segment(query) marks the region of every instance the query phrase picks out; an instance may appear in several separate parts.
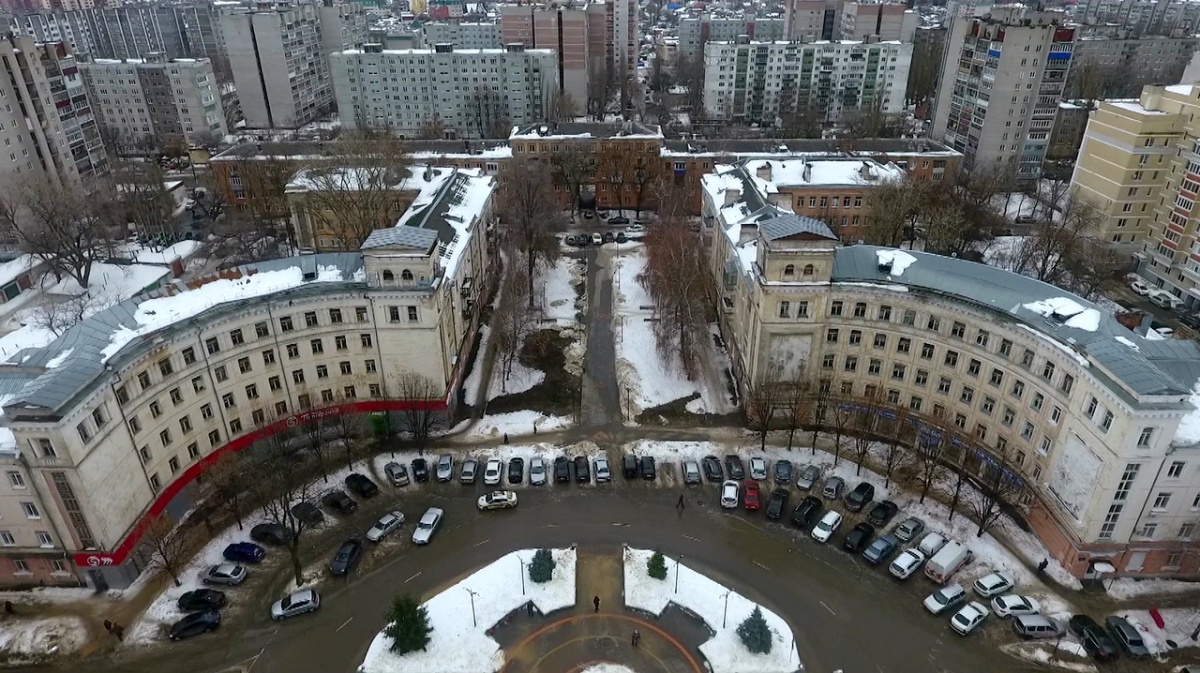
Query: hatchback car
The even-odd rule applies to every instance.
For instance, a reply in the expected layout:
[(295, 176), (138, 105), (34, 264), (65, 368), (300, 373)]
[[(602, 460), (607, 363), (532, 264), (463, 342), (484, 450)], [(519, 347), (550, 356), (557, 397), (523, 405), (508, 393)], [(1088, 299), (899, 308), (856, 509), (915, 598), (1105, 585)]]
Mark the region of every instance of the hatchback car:
[(758, 482), (750, 480), (745, 483), (743, 498), (743, 506), (748, 511), (756, 511), (761, 508), (760, 495), (760, 488)]
[(358, 503), (349, 497), (344, 491), (338, 490), (333, 490), (325, 495), (321, 501), (327, 506), (341, 514), (350, 514), (356, 511), (358, 507)]
[(802, 490), (811, 490), (820, 479), (821, 475), (821, 470), (818, 466), (809, 464), (804, 466), (800, 471), (799, 475), (796, 482), (797, 487)]
[(431, 507), (423, 514), (414, 531), (412, 538), (413, 543), (419, 545), (424, 545), (429, 543), (440, 524), (444, 514), (443, 509)]
[(777, 460), (774, 464), (774, 479), (776, 483), (785, 485), (790, 483), (792, 478), (792, 465), (790, 461), (784, 460)]
[(223, 557), (228, 561), (256, 564), (262, 561), (265, 556), (265, 550), (260, 546), (256, 544), (247, 542), (240, 542), (228, 545), (223, 552)]
[(720, 502), (721, 508), (732, 509), (737, 507), (739, 503), (739, 498), (740, 484), (736, 481), (728, 480), (722, 483)]
[(178, 641), (215, 630), (220, 626), (220, 614), (215, 610), (207, 610), (188, 615), (173, 624), (169, 632), (169, 638), (173, 641)]
[(308, 526), (315, 526), (324, 523), (324, 515), (316, 506), (311, 503), (306, 501), (302, 501), (291, 507), (291, 513), (297, 520)]
[(438, 459), (436, 465), (436, 477), (438, 482), (450, 482), (453, 476), (453, 456), (450, 454), (441, 454)]
[(477, 506), (480, 511), (486, 511), (498, 509), (508, 509), (516, 507), (518, 500), (517, 492), (512, 491), (503, 490), (491, 492), (479, 497), (477, 501)]
[(372, 480), (364, 475), (357, 473), (352, 473), (345, 478), (345, 486), (357, 495), (363, 498), (369, 498), (378, 494), (379, 490)]
[(1017, 594), (1009, 594), (995, 597), (991, 601), (993, 611), (999, 618), (1007, 618), (1013, 616), (1037, 614), (1041, 612), (1041, 606), (1035, 599)]
[(479, 467), (478, 461), (474, 459), (465, 459), (461, 464), (459, 480), (463, 484), (472, 484), (476, 481)]
[(941, 587), (924, 599), (923, 605), (931, 614), (938, 615), (956, 608), (964, 603), (967, 597), (966, 591), (959, 584), (953, 583)]
[(195, 611), (218, 610), (226, 605), (226, 595), (219, 590), (207, 589), (198, 589), (182, 594), (177, 601), (177, 606), (179, 610), (187, 612)]
[(223, 563), (211, 567), (202, 577), (203, 584), (218, 584), (234, 586), (239, 585), (244, 582), (248, 574), (245, 567), (241, 565), (232, 563)]
[(813, 529), (811, 533), (811, 537), (818, 542), (824, 543), (829, 540), (840, 525), (842, 518), (838, 512), (830, 510), (826, 513)]
[(251, 540), (261, 543), (275, 545), (282, 545), (287, 543), (291, 538), (291, 531), (279, 524), (275, 523), (265, 523), (256, 525), (251, 529), (250, 536)]
[(867, 547), (874, 535), (875, 531), (874, 527), (868, 523), (860, 522), (848, 533), (843, 542), (843, 550), (852, 553), (860, 553)]
[(572, 480), (571, 473), (571, 460), (564, 456), (555, 457), (554, 466), (554, 471), (555, 481), (559, 483), (568, 483)]
[(1071, 632), (1078, 637), (1084, 649), (1089, 656), (1101, 661), (1107, 661), (1115, 659), (1119, 656), (1117, 647), (1109, 635), (1091, 618), (1085, 615), (1073, 615), (1068, 622), (1068, 627)]
[(884, 561), (891, 556), (899, 546), (899, 542), (894, 535), (889, 534), (878, 538), (873, 542), (867, 548), (863, 553), (863, 557), (872, 564), (878, 564)]
[(514, 457), (508, 462), (507, 477), (508, 484), (521, 484), (524, 477), (524, 459), (520, 457)]
[(685, 460), (682, 465), (683, 476), (685, 484), (690, 485), (700, 484), (702, 479), (699, 463), (693, 460)]
[(908, 542), (916, 538), (924, 529), (924, 524), (922, 520), (916, 517), (909, 517), (897, 526), (894, 533), (901, 542)]
[(362, 542), (357, 538), (349, 538), (343, 542), (336, 552), (329, 566), (331, 574), (338, 576), (346, 575), (356, 566), (361, 557), (362, 551)]
[(766, 481), (768, 474), (767, 463), (765, 459), (759, 456), (752, 456), (749, 461), (749, 470), (751, 479), (762, 481)]
[(1010, 574), (997, 572), (989, 574), (976, 580), (973, 586), (975, 593), (981, 597), (988, 598), (1002, 594), (1013, 588), (1014, 582)]
[(486, 463), (484, 470), (484, 474), (483, 481), (485, 485), (496, 485), (500, 483), (502, 479), (503, 462), (497, 458), (491, 458)]
[(1114, 640), (1127, 655), (1134, 659), (1150, 658), (1150, 653), (1139, 631), (1123, 617), (1114, 615), (1106, 618), (1105, 623)]
[(981, 603), (973, 601), (962, 607), (951, 619), (950, 622), (951, 628), (961, 635), (967, 635), (976, 629), (986, 619), (989, 614), (989, 610)]
[(642, 456), (640, 460), (640, 469), (643, 480), (655, 480), (657, 475), (655, 458), (649, 456)]
[(912, 549), (903, 551), (889, 566), (889, 572), (899, 579), (906, 579), (919, 569), (925, 560), (925, 556), (919, 551)]
[(429, 473), (427, 461), (423, 458), (415, 458), (411, 463), (413, 479), (419, 483), (424, 483), (429, 481)]
[(842, 478), (835, 476), (830, 476), (824, 483), (822, 490), (822, 494), (825, 498), (836, 499), (840, 497), (845, 487), (845, 482)]
[(873, 500), (874, 494), (874, 486), (867, 482), (862, 482), (852, 491), (845, 497), (845, 504), (848, 511), (855, 512), (860, 512)]
[(534, 457), (530, 459), (529, 478), (531, 485), (543, 485), (547, 483), (547, 470), (545, 460), (540, 457)]
[(802, 528), (806, 528), (811, 525), (823, 507), (821, 500), (814, 496), (807, 496), (795, 509), (791, 518), (793, 525)]
[(408, 485), (410, 480), (407, 468), (398, 462), (393, 461), (385, 464), (384, 469), (385, 474), (392, 486), (398, 487)]
[(317, 592), (311, 589), (304, 589), (292, 593), (281, 600), (274, 603), (271, 608), (271, 618), (276, 621), (316, 611), (320, 605), (320, 598)]
[(366, 537), (369, 541), (377, 543), (384, 537), (393, 532), (401, 527), (405, 520), (404, 515), (399, 511), (392, 511), (379, 518), (366, 533)]
[(740, 457), (732, 454), (725, 457), (725, 469), (730, 479), (741, 481), (745, 478), (745, 471), (744, 466)]
[(573, 460), (576, 482), (579, 483), (590, 483), (590, 471), (589, 462), (587, 458), (583, 456), (578, 456)]
[(724, 481), (724, 474), (719, 459), (715, 456), (710, 455), (702, 458), (702, 464), (706, 479), (711, 483), (718, 483)]
[(608, 462), (606, 457), (600, 456), (594, 459), (594, 469), (596, 481), (598, 483), (607, 483), (611, 481), (611, 474)]
[(889, 500), (885, 500), (875, 505), (870, 511), (867, 518), (869, 522), (878, 527), (883, 527), (892, 519), (898, 510), (898, 506), (893, 502)]

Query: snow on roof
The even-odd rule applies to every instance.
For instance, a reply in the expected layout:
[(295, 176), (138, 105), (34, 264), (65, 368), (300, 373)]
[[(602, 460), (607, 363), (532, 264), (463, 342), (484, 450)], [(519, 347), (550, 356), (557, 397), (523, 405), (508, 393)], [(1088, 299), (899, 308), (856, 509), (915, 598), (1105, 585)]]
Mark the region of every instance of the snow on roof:
[(770, 177), (764, 179), (776, 186), (835, 185), (862, 185), (902, 179), (906, 177), (905, 171), (892, 163), (882, 164), (872, 159), (857, 158), (849, 159), (819, 159), (811, 160), (805, 157), (798, 157), (788, 160), (749, 160), (744, 163), (749, 174), (757, 176), (759, 170), (770, 166)]
[(38, 260), (32, 255), (25, 254), (6, 262), (0, 263), (0, 287), (6, 285), (32, 269), (36, 264)]
[(154, 265), (159, 264), (166, 265), (178, 259), (186, 259), (192, 256), (202, 245), (200, 241), (184, 240), (160, 250), (156, 250), (135, 245), (129, 246), (123, 249), (123, 253), (129, 255), (132, 260), (138, 263)]
[(413, 166), (409, 169), (409, 175), (404, 178), (392, 174), (391, 170), (353, 167), (335, 167), (307, 168), (299, 171), (288, 181), (286, 192), (296, 192), (326, 190), (356, 191), (363, 189), (383, 189), (402, 190), (417, 188), (411, 184), (420, 174), (422, 166)]
[(1194, 84), (1176, 84), (1176, 85), (1165, 86), (1165, 90), (1170, 93), (1185, 95), (1190, 97)]
[(1143, 106), (1138, 102), (1134, 101), (1104, 101), (1109, 106), (1136, 113), (1146, 115), (1165, 115), (1169, 113), (1159, 110), (1155, 110), (1149, 109)]
[(1084, 307), (1073, 300), (1065, 297), (1055, 297), (1024, 304), (1024, 308), (1049, 318), (1053, 318), (1072, 328), (1093, 332), (1097, 330), (1099, 326), (1101, 315), (1097, 309)]
[(45, 364), (46, 368), (52, 369), (61, 365), (74, 352), (74, 348), (67, 348), (56, 355)]
[(889, 273), (889, 277), (901, 276), (908, 267), (917, 262), (916, 258), (902, 250), (894, 249), (892, 250), (878, 250), (876, 254), (878, 262), (881, 268), (890, 267)]
[(423, 160), (444, 158), (463, 159), (505, 159), (512, 158), (512, 148), (506, 145), (489, 148), (475, 152), (440, 152), (424, 150), (413, 152), (409, 155), (414, 159)]
[(1196, 381), (1189, 399), (1194, 408), (1191, 412), (1184, 416), (1175, 432), (1174, 442), (1178, 444), (1193, 444), (1200, 443), (1200, 381)]

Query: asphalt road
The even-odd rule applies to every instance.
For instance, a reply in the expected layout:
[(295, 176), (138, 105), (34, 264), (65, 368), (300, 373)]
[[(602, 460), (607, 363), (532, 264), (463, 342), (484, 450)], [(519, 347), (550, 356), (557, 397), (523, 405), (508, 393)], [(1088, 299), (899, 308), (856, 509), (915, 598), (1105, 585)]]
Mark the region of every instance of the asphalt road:
[[(832, 545), (820, 546), (792, 527), (766, 520), (762, 513), (719, 510), (715, 485), (689, 488), (686, 511), (679, 513), (674, 506), (681, 488), (673, 485), (678, 477), (667, 475), (655, 484), (618, 481), (610, 485), (524, 487), (517, 510), (483, 514), (474, 509), (473, 500), (483, 485), (431, 484), (386, 492), (357, 515), (352, 525), (366, 526), (376, 513), (398, 505), (413, 522), (428, 505), (446, 509), (446, 524), (428, 547), (416, 548), (410, 544), (411, 522), (377, 548), (349, 580), (327, 580), (320, 588), (323, 600), (320, 612), (276, 624), (266, 617), (267, 600), (240, 619), (230, 619), (219, 632), (125, 656), (58, 667), (90, 673), (172, 671), (278, 673), (351, 673), (360, 664), (373, 637), (384, 625), (384, 610), (393, 595), (406, 591), (428, 598), (479, 567), (514, 549), (573, 545), (656, 548), (732, 586), (785, 617), (791, 625), (807, 672), (927, 673), (1045, 670), (998, 653), (995, 644), (1013, 640), (1004, 623), (992, 617), (980, 632), (964, 639), (949, 630), (946, 617), (929, 616), (919, 602), (935, 586), (919, 575), (903, 583)], [(230, 589), (231, 601), (249, 602), (248, 587)]]

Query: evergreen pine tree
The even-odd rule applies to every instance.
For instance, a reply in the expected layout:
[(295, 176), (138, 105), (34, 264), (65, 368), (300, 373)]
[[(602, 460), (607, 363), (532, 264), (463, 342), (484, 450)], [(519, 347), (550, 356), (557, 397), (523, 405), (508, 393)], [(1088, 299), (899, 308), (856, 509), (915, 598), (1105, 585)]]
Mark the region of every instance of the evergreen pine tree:
[(401, 655), (418, 650), (424, 650), (430, 641), (430, 634), (433, 630), (429, 623), (426, 609), (414, 598), (408, 595), (394, 597), (390, 607), (385, 616), (389, 622), (384, 631), (387, 636), (393, 639), (391, 651)]
[(551, 581), (556, 564), (549, 550), (545, 549), (540, 549), (535, 552), (532, 561), (529, 566), (529, 578), (536, 583), (543, 583)]
[(664, 557), (661, 552), (657, 551), (651, 556), (647, 564), (647, 570), (650, 577), (660, 580), (664, 580), (667, 575), (667, 570)]
[(768, 654), (772, 647), (772, 633), (763, 616), (760, 608), (757, 605), (751, 615), (737, 627), (737, 634), (746, 648), (753, 653)]

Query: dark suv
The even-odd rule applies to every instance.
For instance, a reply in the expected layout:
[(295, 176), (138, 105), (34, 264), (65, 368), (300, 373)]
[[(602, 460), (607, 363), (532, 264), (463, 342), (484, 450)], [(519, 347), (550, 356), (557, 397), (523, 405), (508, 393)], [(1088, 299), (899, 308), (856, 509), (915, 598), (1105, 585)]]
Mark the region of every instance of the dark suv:
[(862, 482), (850, 493), (846, 496), (845, 501), (847, 510), (854, 512), (859, 512), (863, 510), (865, 506), (873, 500), (874, 494), (874, 486), (867, 482)]
[(796, 508), (792, 516), (792, 524), (801, 528), (808, 528), (814, 522), (821, 511), (823, 506), (820, 498), (813, 496), (807, 496)]
[(867, 547), (874, 535), (875, 530), (874, 527), (867, 523), (858, 523), (846, 537), (843, 543), (843, 549), (848, 552), (853, 553), (860, 553)]
[(590, 471), (589, 462), (587, 458), (583, 456), (577, 456), (574, 460), (574, 464), (576, 479), (577, 482), (582, 483), (586, 483), (590, 482)]
[(561, 483), (569, 483), (571, 480), (571, 460), (564, 456), (555, 457), (554, 466), (554, 473), (555, 481)]
[(730, 479), (740, 481), (745, 478), (745, 472), (743, 464), (739, 456), (735, 455), (727, 455), (725, 458), (725, 467)]
[(349, 538), (340, 547), (336, 553), (330, 565), (331, 574), (337, 576), (346, 575), (358, 562), (361, 556), (362, 548), (362, 542), (356, 538)]
[(718, 458), (710, 455), (703, 458), (702, 463), (706, 479), (711, 483), (721, 483), (724, 479), (724, 475), (721, 464)]
[(894, 516), (898, 510), (898, 506), (893, 502), (889, 500), (884, 500), (875, 505), (870, 511), (868, 515), (868, 521), (873, 525), (879, 527), (885, 526)]
[(411, 463), (413, 478), (416, 482), (423, 483), (428, 482), (429, 478), (429, 473), (427, 461), (423, 458), (416, 458)]
[(509, 462), (507, 475), (508, 483), (513, 484), (518, 484), (522, 483), (524, 475), (524, 459), (519, 457), (514, 457)]
[(378, 487), (366, 476), (358, 473), (351, 473), (345, 479), (345, 485), (357, 495), (363, 498), (369, 498), (375, 496), (379, 491)]
[(335, 490), (325, 495), (322, 500), (325, 505), (342, 514), (351, 514), (357, 510), (358, 504), (343, 491), (339, 490)]
[(656, 467), (654, 458), (650, 456), (642, 456), (641, 461), (640, 468), (643, 479), (648, 480), (652, 480), (656, 479)]
[(291, 512), (294, 517), (306, 525), (311, 526), (319, 525), (324, 522), (324, 515), (318, 508), (311, 503), (306, 501), (302, 501), (291, 507)]
[(789, 495), (789, 490), (782, 488), (776, 488), (770, 495), (766, 509), (766, 517), (773, 520), (781, 518), (782, 514), (785, 510)]
[(1118, 650), (1116, 645), (1106, 632), (1091, 618), (1085, 615), (1074, 615), (1069, 620), (1068, 627), (1071, 632), (1078, 637), (1086, 652), (1095, 659), (1102, 661), (1109, 661), (1118, 658)]
[(622, 459), (622, 464), (623, 476), (628, 479), (633, 479), (639, 477), (639, 460), (635, 455), (627, 454)]

